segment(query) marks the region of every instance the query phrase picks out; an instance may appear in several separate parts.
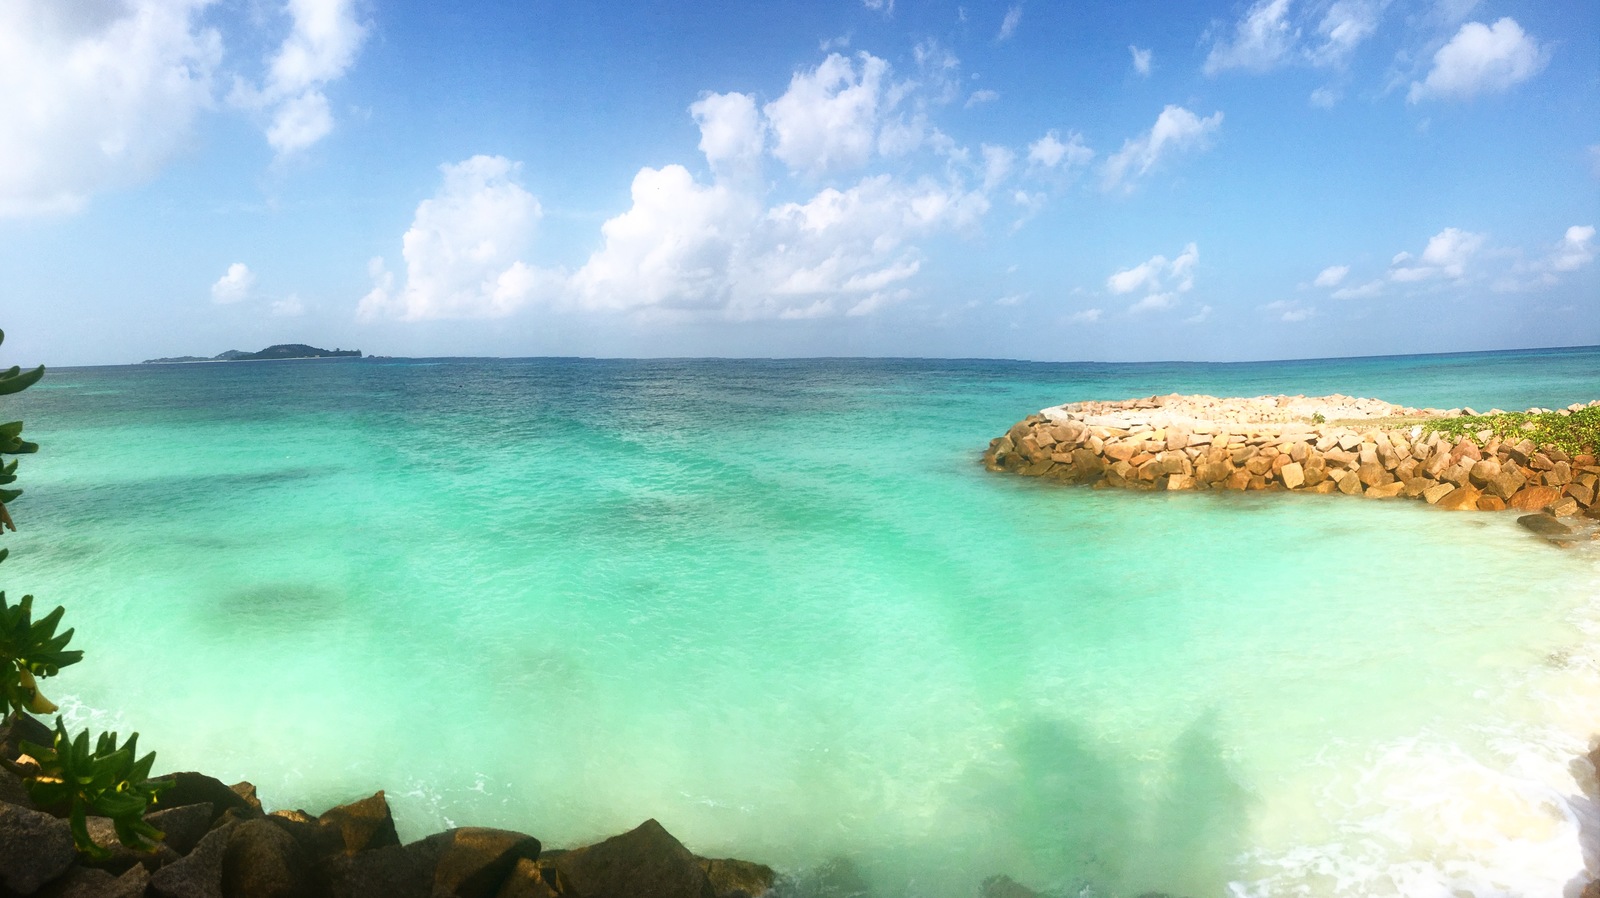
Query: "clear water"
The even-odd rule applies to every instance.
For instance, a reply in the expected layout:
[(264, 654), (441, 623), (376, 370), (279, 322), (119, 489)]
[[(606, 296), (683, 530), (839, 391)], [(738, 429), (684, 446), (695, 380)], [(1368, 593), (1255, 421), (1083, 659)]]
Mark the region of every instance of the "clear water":
[(984, 472), (977, 454), (1019, 416), (1058, 402), (1170, 392), (1356, 394), (1416, 405), (1524, 408), (1600, 397), (1600, 349), (1239, 365), (1057, 365), (985, 361), (706, 361), (458, 360), (259, 363), (59, 370), (5, 406), (45, 448), (27, 460), (5, 585), (66, 606), (88, 658), (51, 684), (72, 720), (139, 732), (163, 766), (255, 781), (269, 806), (321, 809), (386, 787), (407, 837), (464, 823), (521, 828), (557, 846), (615, 833), (653, 815), (699, 853), (750, 857), (795, 872), (838, 854), (853, 858), (884, 895), (971, 895), (993, 873), (1069, 894), (1131, 896), (1152, 888), (1189, 896), (1557, 895), (1582, 870), (1581, 830), (1594, 826), (1571, 765), (1600, 726), (1600, 555), (1548, 548), (1501, 515), (1444, 513), (1416, 504), (1323, 496), (1101, 493)]

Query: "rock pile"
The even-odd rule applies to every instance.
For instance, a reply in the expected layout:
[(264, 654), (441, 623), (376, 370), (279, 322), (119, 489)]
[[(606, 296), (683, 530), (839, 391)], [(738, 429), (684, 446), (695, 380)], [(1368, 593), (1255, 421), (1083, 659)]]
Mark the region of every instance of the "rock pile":
[(1383, 498), (1418, 498), (1440, 508), (1462, 510), (1517, 510), (1546, 519), (1526, 523), (1552, 541), (1567, 542), (1588, 535), (1594, 528), (1574, 522), (1582, 516), (1600, 520), (1600, 464), (1593, 453), (1573, 456), (1529, 440), (1507, 441), (1487, 431), (1454, 439), (1421, 426), (1427, 419), (1476, 414), (1469, 409), (1417, 409), (1348, 396), (1227, 398), (1175, 395), (1120, 401), (1072, 403), (1045, 409), (1013, 425), (1006, 434), (992, 441), (983, 458), (989, 469), (1104, 487), (1152, 490), (1286, 490)]
[[(302, 810), (265, 812), (249, 782), (229, 786), (202, 773), (172, 773), (175, 785), (146, 819), (166, 835), (154, 853), (137, 852), (119, 845), (109, 819), (89, 818), (90, 835), (111, 853), (107, 860), (89, 860), (76, 852), (68, 822), (33, 806), (17, 777), (0, 767), (0, 896), (38, 896), (42, 898), (501, 898), (760, 898), (773, 890), (777, 879), (772, 869), (742, 860), (697, 858), (653, 819), (629, 832), (586, 847), (563, 851), (544, 851), (538, 838), (509, 830), (461, 827), (401, 844), (383, 792), (313, 817)], [(48, 741), (49, 731), (10, 732), (38, 724), (29, 718), (0, 729), (0, 752), (15, 760), (18, 740)]]

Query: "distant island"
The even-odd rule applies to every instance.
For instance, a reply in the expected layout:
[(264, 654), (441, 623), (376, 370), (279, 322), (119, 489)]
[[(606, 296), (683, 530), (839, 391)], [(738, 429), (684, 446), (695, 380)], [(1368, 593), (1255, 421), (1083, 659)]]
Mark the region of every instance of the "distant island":
[(246, 361), (324, 358), (361, 358), (361, 350), (323, 349), (304, 344), (277, 344), (256, 352), (247, 352), (236, 350), (229, 350), (212, 357), (184, 356), (143, 360), (142, 364), (168, 364), (210, 362)]

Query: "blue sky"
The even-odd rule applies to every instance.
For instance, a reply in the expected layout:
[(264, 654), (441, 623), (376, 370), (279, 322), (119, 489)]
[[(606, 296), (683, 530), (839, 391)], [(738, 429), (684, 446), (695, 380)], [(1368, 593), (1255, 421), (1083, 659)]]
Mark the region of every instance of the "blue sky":
[(911, 0), (821, 0), (817, 2), (388, 4), (371, 0), (18, 0), (0, 7), (0, 311), (9, 362), (108, 364), (293, 341), (392, 355), (786, 356), (873, 355), (1105, 360), (1232, 360), (1600, 344), (1600, 6), (1479, 0), (1263, 0), (1253, 3), (918, 3)]

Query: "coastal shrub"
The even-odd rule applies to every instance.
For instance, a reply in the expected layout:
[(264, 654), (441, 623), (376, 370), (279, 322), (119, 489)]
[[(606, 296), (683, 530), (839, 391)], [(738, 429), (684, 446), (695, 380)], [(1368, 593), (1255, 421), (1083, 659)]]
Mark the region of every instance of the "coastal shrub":
[[(32, 799), (42, 808), (68, 816), (77, 849), (90, 857), (104, 857), (110, 853), (92, 840), (86, 818), (91, 815), (110, 818), (119, 840), (128, 847), (151, 851), (163, 834), (142, 820), (152, 800), (171, 783), (149, 777), (156, 755), (136, 756), (137, 733), (119, 747), (117, 733), (102, 733), (91, 743), (88, 729), (71, 738), (60, 716), (56, 716), (53, 745), (43, 746), (24, 741), (18, 747), (35, 762), (28, 765), (0, 758), (0, 764), (22, 777)], [(75, 632), (71, 629), (56, 633), (66, 610), (60, 605), (41, 619), (33, 619), (31, 594), (11, 605), (0, 590), (0, 712), (10, 724), (25, 715), (51, 714), (59, 710), (39, 690), (38, 680), (56, 676), (61, 669), (81, 661), (83, 652), (65, 648)], [(6, 506), (23, 495), (16, 487), (18, 459), (0, 465), (0, 532), (17, 529)], [(0, 423), (0, 456), (36, 453), (38, 445), (22, 439), (23, 422)], [(37, 382), (46, 370), (41, 366), (26, 373), (16, 366), (0, 374), (0, 396), (18, 393)], [(8, 557), (10, 550), (0, 549), (0, 563)]]
[(1473, 415), (1429, 420), (1423, 423), (1425, 430), (1437, 432), (1458, 439), (1464, 436), (1476, 439), (1478, 434), (1487, 430), (1504, 442), (1515, 443), (1527, 438), (1538, 447), (1551, 446), (1571, 456), (1600, 451), (1600, 406), (1588, 406), (1581, 409), (1543, 412), (1509, 412), (1485, 415)]

